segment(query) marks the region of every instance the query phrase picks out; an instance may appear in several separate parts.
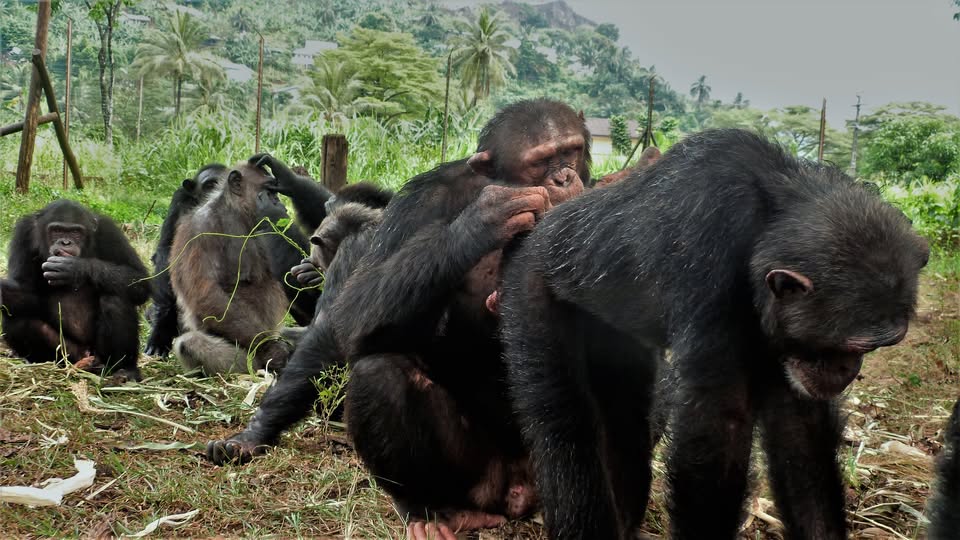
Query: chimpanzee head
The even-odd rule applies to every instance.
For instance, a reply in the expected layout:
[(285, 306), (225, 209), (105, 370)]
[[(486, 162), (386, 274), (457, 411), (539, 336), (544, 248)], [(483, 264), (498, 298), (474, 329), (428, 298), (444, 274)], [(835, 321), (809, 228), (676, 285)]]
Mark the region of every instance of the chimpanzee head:
[(182, 187), (193, 194), (199, 199), (213, 192), (219, 186), (221, 178), (227, 171), (227, 166), (216, 163), (212, 163), (202, 167), (192, 179), (185, 179), (182, 183)]
[(512, 184), (524, 186), (545, 186), (548, 190), (552, 203), (556, 204), (579, 194), (590, 181), (590, 135), (582, 115), (563, 103), (546, 99), (537, 99), (517, 102), (502, 109), (489, 121), (480, 133), (477, 151), (467, 162), (476, 173)]
[[(843, 391), (859, 374), (863, 355), (880, 347), (894, 345), (904, 338), (915, 309), (919, 273), (927, 263), (929, 252), (927, 242), (914, 232), (904, 214), (846, 177), (840, 187), (787, 211), (766, 230), (756, 245), (751, 262), (755, 302), (761, 315), (764, 330), (774, 346), (781, 351), (788, 380), (799, 394), (816, 399), (829, 399)], [(825, 168), (810, 174), (829, 174)], [(851, 215), (850, 208), (858, 209), (856, 215)]]
[(273, 176), (269, 175), (263, 167), (247, 162), (241, 162), (227, 173), (223, 194), (229, 204), (248, 216), (270, 217), (272, 219), (279, 219), (287, 216), (286, 208), (280, 200), (277, 194), (278, 182)]
[(327, 215), (310, 238), (311, 245), (310, 261), (317, 267), (324, 271), (328, 268), (342, 241), (346, 238), (361, 231), (367, 224), (378, 224), (383, 221), (384, 208), (373, 207), (357, 202), (348, 202), (344, 199), (341, 203), (332, 207)]
[(78, 203), (68, 200), (60, 200), (52, 203), (36, 214), (37, 225), (35, 229), (38, 235), (43, 235), (37, 242), (37, 247), (46, 246), (47, 250), (47, 256), (59, 256), (78, 257), (90, 254), (93, 248), (93, 239), (97, 230), (98, 222), (97, 217)]
[(336, 208), (347, 203), (357, 203), (369, 208), (385, 208), (394, 195), (391, 191), (382, 189), (370, 182), (357, 182), (359, 183), (350, 184), (342, 188), (325, 202), (325, 211), (327, 215), (333, 213)]

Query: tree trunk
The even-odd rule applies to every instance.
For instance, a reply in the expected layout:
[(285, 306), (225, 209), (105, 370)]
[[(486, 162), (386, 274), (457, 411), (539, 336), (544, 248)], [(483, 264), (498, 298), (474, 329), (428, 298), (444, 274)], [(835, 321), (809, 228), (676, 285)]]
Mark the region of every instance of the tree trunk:
[[(122, 0), (117, 0), (104, 9), (104, 17), (102, 21), (94, 20), (100, 39), (100, 49), (98, 53), (99, 79), (101, 98), (101, 109), (104, 125), (104, 136), (106, 144), (112, 148), (113, 92), (115, 77), (115, 68), (112, 50), (112, 34)], [(91, 8), (88, 1), (86, 7)]]
[(180, 115), (180, 111), (182, 91), (182, 86), (183, 80), (181, 76), (176, 76), (175, 81), (175, 120), (178, 120)]

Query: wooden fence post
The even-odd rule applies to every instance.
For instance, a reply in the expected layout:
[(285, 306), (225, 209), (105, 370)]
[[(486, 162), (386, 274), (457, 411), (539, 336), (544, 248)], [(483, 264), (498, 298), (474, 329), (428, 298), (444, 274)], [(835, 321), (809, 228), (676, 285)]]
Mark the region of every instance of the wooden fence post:
[[(23, 125), (16, 177), (16, 192), (21, 193), (27, 193), (29, 189), (30, 176), (35, 146), (35, 141), (38, 124), (39, 108), (42, 89), (38, 70), (35, 66), (32, 72), (26, 110)], [(48, 30), (51, 13), (51, 0), (38, 0), (37, 5), (37, 18), (35, 36), (35, 51), (44, 56), (46, 50)]]
[(339, 134), (329, 134), (322, 137), (322, 160), (321, 183), (330, 190), (335, 193), (346, 184), (347, 176), (348, 154), (348, 144), (345, 135)]
[(32, 57), (32, 61), (40, 78), (48, 106), (49, 112), (57, 114), (53, 121), (58, 141), (65, 160), (71, 172), (74, 179), (74, 184), (77, 189), (82, 189), (83, 185), (81, 172), (75, 156), (72, 151), (69, 145), (64, 126), (60, 118), (52, 83), (47, 72), (41, 52), (35, 49)]
[[(67, 25), (66, 62), (65, 85), (64, 93), (65, 103), (63, 117), (64, 130), (69, 141), (69, 134), (71, 90), (72, 50), (72, 19), (68, 19)], [(68, 189), (68, 165), (65, 157), (64, 157), (62, 169), (62, 185), (64, 189)]]

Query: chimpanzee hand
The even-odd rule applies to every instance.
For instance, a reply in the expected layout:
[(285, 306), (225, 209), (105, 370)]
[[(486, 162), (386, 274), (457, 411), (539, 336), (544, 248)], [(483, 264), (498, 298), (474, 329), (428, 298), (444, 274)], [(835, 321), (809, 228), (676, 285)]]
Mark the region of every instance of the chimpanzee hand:
[(295, 191), (295, 187), (297, 182), (302, 179), (280, 160), (267, 153), (253, 155), (248, 161), (258, 167), (267, 167), (278, 182), (277, 192), (289, 196)]
[(50, 286), (57, 287), (71, 286), (75, 287), (79, 285), (81, 281), (84, 261), (78, 257), (66, 256), (50, 256), (42, 265), (43, 276)]
[(303, 259), (300, 264), (295, 266), (290, 269), (290, 273), (295, 277), (298, 283), (305, 287), (313, 287), (321, 285), (324, 278), (320, 270), (308, 259)]
[(244, 431), (226, 440), (209, 441), (206, 450), (206, 459), (218, 465), (223, 465), (229, 463), (236, 463), (240, 464), (248, 462), (255, 456), (265, 454), (271, 445), (265, 444), (256, 437)]
[(491, 185), (484, 187), (477, 200), (463, 211), (451, 226), (466, 238), (480, 243), (484, 253), (502, 247), (517, 234), (531, 230), (544, 213), (552, 207), (547, 189), (540, 186), (519, 188)]

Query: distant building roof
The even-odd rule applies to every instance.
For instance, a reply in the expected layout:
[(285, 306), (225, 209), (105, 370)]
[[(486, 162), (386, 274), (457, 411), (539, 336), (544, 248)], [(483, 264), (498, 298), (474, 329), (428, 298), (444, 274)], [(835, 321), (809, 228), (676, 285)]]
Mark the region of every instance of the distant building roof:
[(316, 55), (322, 53), (323, 51), (337, 49), (338, 45), (334, 42), (318, 40), (305, 40), (305, 46), (294, 50), (293, 53), (292, 63), (296, 65), (306, 66), (313, 65), (313, 60)]
[(254, 78), (255, 73), (252, 69), (245, 65), (232, 62), (222, 58), (218, 58), (214, 61), (224, 69), (227, 79), (234, 82), (247, 82)]
[[(592, 136), (610, 137), (611, 133), (609, 118), (589, 117), (585, 119), (587, 127)], [(638, 122), (634, 120), (627, 120), (627, 126), (631, 138), (638, 138), (640, 135)]]
[(147, 16), (134, 14), (124, 12), (117, 18), (122, 22), (130, 22), (135, 23), (146, 24), (151, 22), (151, 18)]

